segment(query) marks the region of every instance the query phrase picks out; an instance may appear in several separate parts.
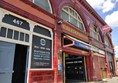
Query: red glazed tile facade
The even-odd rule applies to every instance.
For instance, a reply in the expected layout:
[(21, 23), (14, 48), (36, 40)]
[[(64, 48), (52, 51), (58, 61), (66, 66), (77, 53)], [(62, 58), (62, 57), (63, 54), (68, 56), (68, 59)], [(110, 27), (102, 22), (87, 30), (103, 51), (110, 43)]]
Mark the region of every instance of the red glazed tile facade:
[[(105, 21), (101, 18), (89, 4), (84, 0), (50, 0), (51, 5), (52, 9), (52, 14), (39, 7), (33, 3), (32, 4), (31, 0), (0, 0), (0, 8), (7, 11), (26, 19), (28, 19), (28, 22), (32, 21), (32, 23), (35, 22), (40, 25), (47, 27), (52, 30), (53, 36), (53, 51), (52, 56), (53, 56), (51, 60), (52, 60), (52, 68), (50, 69), (39, 69), (41, 68), (34, 70), (32, 68), (28, 67), (27, 74), (27, 83), (66, 83), (66, 77), (64, 73), (66, 72), (65, 69), (66, 66), (65, 65), (66, 61), (65, 58), (70, 55), (72, 56), (74, 55), (75, 57), (79, 56), (83, 57), (85, 73), (84, 80), (82, 81), (90, 81), (97, 80), (95, 81), (101, 80), (104, 78), (111, 77), (109, 76), (114, 75), (116, 74), (112, 71), (116, 68), (114, 68), (115, 64), (113, 62), (114, 62), (114, 52), (113, 45), (111, 40), (110, 33), (106, 33), (106, 35), (110, 41), (111, 47), (105, 45), (104, 42), (104, 35), (102, 31), (100, 29), (102, 26), (106, 25)], [(60, 15), (61, 11), (64, 6), (68, 6), (73, 8), (73, 9), (77, 11), (81, 18), (85, 27), (86, 31), (82, 31), (76, 27), (72, 25), (68, 22), (64, 21), (62, 21), (62, 24), (59, 24), (58, 21), (62, 20), (61, 16)], [(91, 46), (91, 49), (87, 50), (85, 50), (79, 47), (75, 48), (69, 47), (70, 46), (64, 47), (64, 37), (69, 38), (70, 38), (71, 41), (76, 42), (74, 41), (82, 42), (82, 44), (89, 46)], [(90, 31), (91, 25), (95, 25), (99, 27), (99, 31), (101, 37), (101, 41), (103, 42), (100, 42), (90, 36)], [(113, 70), (110, 71), (109, 67), (111, 62), (112, 62), (112, 68)], [(60, 64), (62, 65), (62, 69), (60, 72), (58, 65)], [(113, 58), (108, 59), (110, 55)], [(27, 63), (30, 64), (30, 62)], [(31, 59), (30, 57), (29, 60)], [(101, 51), (102, 49), (102, 53)]]

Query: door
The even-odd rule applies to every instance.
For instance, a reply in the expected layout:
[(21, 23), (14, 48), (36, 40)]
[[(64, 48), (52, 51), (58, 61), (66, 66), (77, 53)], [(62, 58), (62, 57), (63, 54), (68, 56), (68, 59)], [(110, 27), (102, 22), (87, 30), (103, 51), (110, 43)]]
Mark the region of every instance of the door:
[(15, 48), (15, 44), (3, 42), (0, 41), (0, 83), (11, 83), (12, 75), (14, 71), (13, 70), (13, 64), (14, 58)]
[(29, 61), (25, 59), (27, 59), (27, 46), (22, 45), (18, 44), (15, 44), (3, 42), (0, 41), (0, 83), (25, 83), (26, 78), (25, 76), (27, 75), (26, 68), (26, 61)]
[(77, 81), (77, 83), (81, 81), (85, 81), (85, 74), (84, 61), (84, 57), (82, 56), (68, 55), (69, 56), (65, 57), (65, 73), (66, 79), (66, 83), (76, 83)]

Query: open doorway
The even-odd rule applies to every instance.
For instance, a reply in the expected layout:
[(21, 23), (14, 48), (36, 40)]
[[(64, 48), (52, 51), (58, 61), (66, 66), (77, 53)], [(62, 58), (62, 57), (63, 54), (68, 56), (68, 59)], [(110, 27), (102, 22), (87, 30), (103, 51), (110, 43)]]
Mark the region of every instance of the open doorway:
[(0, 41), (0, 83), (25, 83), (26, 70), (27, 66), (26, 68), (27, 56), (27, 51), (28, 47), (23, 45), (12, 43), (4, 42)]
[(13, 72), (14, 70), (12, 77), (12, 83), (25, 83), (25, 78), (26, 74), (25, 76), (26, 72), (26, 63), (27, 59), (26, 61), (27, 55), (27, 46), (16, 44), (15, 53), (14, 59)]
[(78, 82), (76, 83), (80, 82), (85, 81), (85, 70), (84, 61), (84, 57), (82, 56), (69, 55), (65, 57), (65, 73), (66, 83), (75, 83)]

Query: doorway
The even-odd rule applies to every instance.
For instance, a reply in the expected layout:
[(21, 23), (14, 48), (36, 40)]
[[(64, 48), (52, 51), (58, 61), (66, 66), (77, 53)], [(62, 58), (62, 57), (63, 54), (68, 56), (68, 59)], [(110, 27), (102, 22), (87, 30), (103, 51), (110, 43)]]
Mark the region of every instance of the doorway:
[(3, 42), (0, 41), (0, 83), (25, 83), (26, 70), (27, 54), (27, 49), (28, 47), (23, 45), (11, 43)]
[(76, 83), (85, 81), (85, 70), (84, 61), (84, 57), (82, 56), (69, 55), (65, 57), (65, 76), (66, 82), (64, 83)]
[(12, 83), (25, 83), (25, 79), (26, 65), (26, 61), (27, 55), (26, 57), (27, 53), (27, 46), (16, 44), (15, 53), (14, 61), (13, 70), (14, 72), (12, 76)]

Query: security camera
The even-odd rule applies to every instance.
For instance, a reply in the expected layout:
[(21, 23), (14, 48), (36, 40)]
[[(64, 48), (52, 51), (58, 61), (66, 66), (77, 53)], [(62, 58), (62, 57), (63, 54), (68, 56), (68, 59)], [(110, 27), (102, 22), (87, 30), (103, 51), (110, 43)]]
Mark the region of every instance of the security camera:
[(63, 20), (60, 20), (56, 23), (61, 24), (63, 23)]

